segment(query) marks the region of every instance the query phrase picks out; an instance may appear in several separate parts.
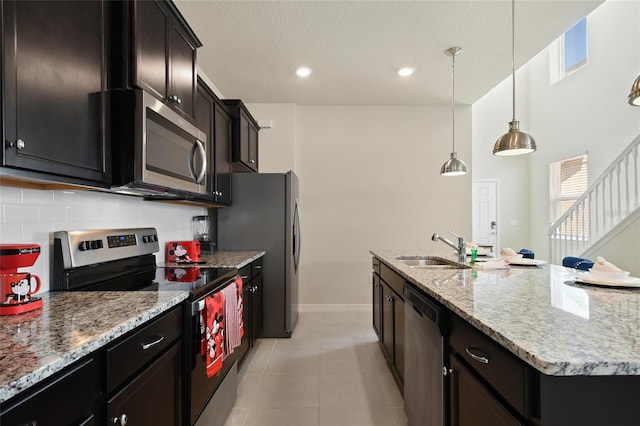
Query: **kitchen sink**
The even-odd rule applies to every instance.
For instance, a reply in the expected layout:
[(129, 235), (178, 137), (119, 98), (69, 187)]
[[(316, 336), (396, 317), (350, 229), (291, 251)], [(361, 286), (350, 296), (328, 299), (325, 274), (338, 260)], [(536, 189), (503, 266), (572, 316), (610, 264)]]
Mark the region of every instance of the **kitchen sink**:
[(413, 268), (432, 269), (465, 269), (469, 268), (468, 266), (449, 260), (440, 257), (432, 256), (399, 256), (395, 259)]

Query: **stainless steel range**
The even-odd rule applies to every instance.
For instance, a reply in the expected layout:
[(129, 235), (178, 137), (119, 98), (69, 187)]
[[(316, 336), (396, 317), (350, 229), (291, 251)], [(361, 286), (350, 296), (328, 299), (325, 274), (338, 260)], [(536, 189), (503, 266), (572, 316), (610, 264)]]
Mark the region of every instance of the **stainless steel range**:
[(205, 326), (207, 307), (221, 294), (230, 290), (229, 286), (236, 285), (239, 278), (237, 269), (208, 268), (204, 265), (183, 266), (179, 268), (157, 266), (154, 254), (160, 251), (156, 228), (130, 228), (126, 229), (67, 231), (54, 232), (53, 249), (52, 291), (189, 291), (189, 296), (186, 301), (183, 336), (183, 350), (185, 390), (184, 401), (185, 412), (184, 424), (211, 425), (218, 424), (215, 419), (225, 419), (235, 400), (237, 366), (233, 354), (227, 356), (211, 370), (211, 358), (207, 356), (206, 338), (210, 338), (210, 330)]

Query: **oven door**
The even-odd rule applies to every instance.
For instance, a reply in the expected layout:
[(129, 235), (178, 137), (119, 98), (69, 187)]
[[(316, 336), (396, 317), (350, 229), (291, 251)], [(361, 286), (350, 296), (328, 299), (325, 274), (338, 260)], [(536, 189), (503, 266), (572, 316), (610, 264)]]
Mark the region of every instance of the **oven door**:
[[(217, 330), (205, 330), (203, 310), (208, 309), (206, 302), (207, 298), (211, 297), (215, 300), (215, 295), (229, 285), (236, 285), (233, 279), (191, 303), (191, 343), (189, 347), (190, 353), (187, 358), (190, 366), (190, 396), (187, 401), (190, 405), (190, 424), (194, 424), (206, 407), (223, 380), (234, 364), (236, 357), (233, 353), (222, 360), (221, 364), (213, 360), (217, 357), (214, 349), (208, 342), (215, 341), (213, 335)], [(208, 368), (217, 371), (213, 374), (207, 372)], [(227, 390), (234, 393), (234, 401), (236, 388)], [(208, 358), (206, 351), (211, 351)]]

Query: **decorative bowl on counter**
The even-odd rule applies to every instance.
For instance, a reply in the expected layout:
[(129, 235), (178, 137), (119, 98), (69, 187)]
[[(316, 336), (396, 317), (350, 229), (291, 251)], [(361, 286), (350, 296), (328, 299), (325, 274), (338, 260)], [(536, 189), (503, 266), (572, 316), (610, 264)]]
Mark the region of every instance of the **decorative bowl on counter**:
[(612, 282), (620, 281), (621, 282), (627, 279), (630, 273), (631, 272), (625, 271), (604, 271), (591, 268), (588, 272), (591, 277), (597, 280)]

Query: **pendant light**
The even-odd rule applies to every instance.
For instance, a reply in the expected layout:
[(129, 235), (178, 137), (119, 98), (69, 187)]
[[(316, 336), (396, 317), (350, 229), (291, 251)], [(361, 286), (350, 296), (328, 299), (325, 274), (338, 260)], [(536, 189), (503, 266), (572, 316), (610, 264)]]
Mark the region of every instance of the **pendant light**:
[(633, 106), (640, 106), (640, 75), (638, 75), (633, 84), (628, 99), (629, 104)]
[(445, 54), (452, 57), (452, 108), (453, 148), (449, 160), (445, 162), (441, 168), (440, 174), (443, 176), (454, 176), (465, 175), (468, 171), (467, 165), (461, 160), (457, 159), (457, 153), (455, 150), (455, 111), (454, 107), (455, 97), (455, 56), (459, 54), (462, 49), (459, 47), (451, 47), (445, 51)]
[(533, 152), (537, 149), (534, 138), (528, 134), (519, 130), (519, 121), (516, 120), (515, 107), (516, 103), (515, 96), (516, 85), (515, 80), (515, 14), (515, 0), (512, 0), (512, 69), (513, 91), (513, 118), (509, 125), (509, 131), (497, 139), (493, 149), (493, 154), (501, 156), (509, 156), (525, 154)]

